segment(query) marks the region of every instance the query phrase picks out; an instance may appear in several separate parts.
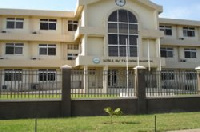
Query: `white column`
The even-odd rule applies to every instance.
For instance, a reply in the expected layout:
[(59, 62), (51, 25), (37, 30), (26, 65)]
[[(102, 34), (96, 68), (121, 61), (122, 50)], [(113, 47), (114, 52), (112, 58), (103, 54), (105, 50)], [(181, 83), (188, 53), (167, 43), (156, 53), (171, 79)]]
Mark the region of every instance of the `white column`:
[(84, 92), (87, 93), (88, 93), (88, 66), (84, 66)]
[(103, 93), (107, 93), (108, 91), (108, 66), (104, 66), (103, 71)]

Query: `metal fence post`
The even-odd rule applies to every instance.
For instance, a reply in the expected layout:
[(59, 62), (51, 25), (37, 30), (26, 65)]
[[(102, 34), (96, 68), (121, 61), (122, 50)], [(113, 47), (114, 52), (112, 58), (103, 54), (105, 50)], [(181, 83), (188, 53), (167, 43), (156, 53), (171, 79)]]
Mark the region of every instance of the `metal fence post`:
[(137, 107), (138, 105), (137, 111), (138, 109), (137, 113), (140, 114), (145, 114), (147, 113), (146, 100), (145, 84), (145, 69), (147, 69), (143, 66), (137, 66), (135, 68), (134, 67), (136, 76), (135, 80), (136, 96), (138, 100), (137, 105), (138, 103)]
[(66, 66), (62, 66), (61, 68), (62, 72), (62, 96), (61, 100), (62, 98), (61, 103), (61, 116), (65, 117), (67, 116), (71, 116), (71, 75), (72, 67), (70, 66), (64, 65)]

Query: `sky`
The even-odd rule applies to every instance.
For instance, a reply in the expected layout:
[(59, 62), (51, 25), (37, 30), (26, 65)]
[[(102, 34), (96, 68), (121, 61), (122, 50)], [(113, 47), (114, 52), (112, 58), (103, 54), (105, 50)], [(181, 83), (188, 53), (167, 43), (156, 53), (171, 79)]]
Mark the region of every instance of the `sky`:
[[(200, 14), (199, 16), (200, 10), (200, 0), (150, 0), (153, 2), (163, 6), (163, 12), (160, 16), (160, 17), (176, 19), (185, 19), (196, 20), (200, 21)], [(76, 4), (76, 0), (0, 0), (0, 8), (6, 8), (25, 9), (29, 9), (46, 10), (50, 10), (67, 11), (71, 11), (75, 10)], [(115, 0), (113, 0), (114, 3)]]

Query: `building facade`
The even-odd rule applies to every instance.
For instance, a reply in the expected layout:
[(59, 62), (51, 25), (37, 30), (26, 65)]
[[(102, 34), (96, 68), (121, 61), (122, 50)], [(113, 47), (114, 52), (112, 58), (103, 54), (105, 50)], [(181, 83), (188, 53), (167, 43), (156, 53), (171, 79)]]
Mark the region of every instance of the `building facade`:
[[(74, 69), (95, 70), (102, 70), (114, 73), (106, 79), (101, 77), (103, 87), (114, 86), (117, 81), (116, 72), (127, 68), (131, 69), (136, 66), (145, 66), (150, 71), (158, 71), (162, 70), (171, 71), (186, 71), (190, 72), (200, 65), (199, 56), (200, 58), (200, 21), (165, 19), (159, 18), (159, 14), (163, 11), (162, 7), (148, 0), (77, 0), (77, 6), (75, 11), (46, 11), (32, 10), (10, 9), (0, 9), (0, 68), (6, 75), (0, 78), (4, 84), (9, 84), (11, 80), (23, 81), (23, 77), (17, 75), (26, 70), (37, 70), (38, 77), (33, 78), (36, 81), (55, 81), (56, 74), (61, 66), (66, 65), (72, 66)], [(84, 88), (88, 87), (88, 78), (85, 77)]]

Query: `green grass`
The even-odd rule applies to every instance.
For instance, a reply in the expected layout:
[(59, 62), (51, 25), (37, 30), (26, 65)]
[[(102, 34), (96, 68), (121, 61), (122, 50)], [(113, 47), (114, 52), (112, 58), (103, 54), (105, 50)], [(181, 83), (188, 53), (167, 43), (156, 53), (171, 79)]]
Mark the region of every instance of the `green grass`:
[[(113, 120), (114, 124), (110, 124), (110, 119), (108, 116), (94, 117), (79, 117), (68, 118), (46, 119), (38, 119), (37, 122), (37, 131), (40, 132), (154, 132), (155, 128), (154, 121), (154, 115), (140, 115), (136, 116), (126, 116), (114, 117)], [(157, 132), (163, 132), (171, 130), (190, 129), (196, 128), (200, 128), (200, 112), (195, 112), (197, 113), (175, 113), (161, 114), (157, 114)], [(34, 132), (35, 128), (35, 120), (33, 119), (27, 119), (23, 120), (0, 120), (0, 131), (3, 132)]]

